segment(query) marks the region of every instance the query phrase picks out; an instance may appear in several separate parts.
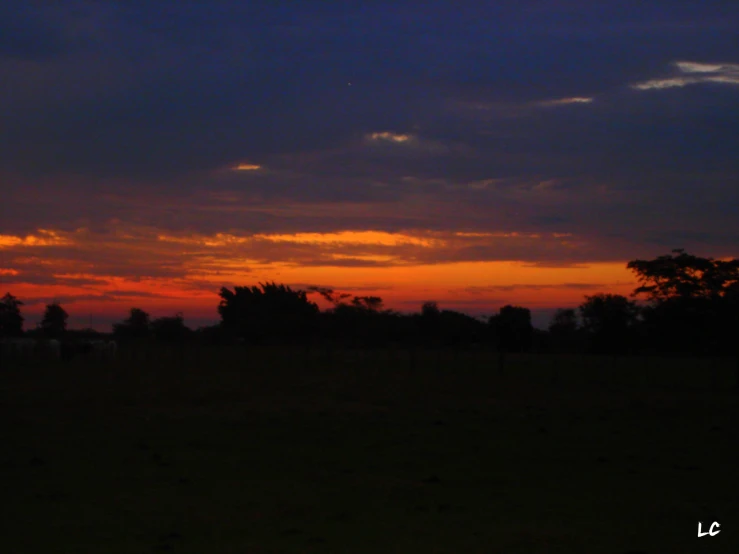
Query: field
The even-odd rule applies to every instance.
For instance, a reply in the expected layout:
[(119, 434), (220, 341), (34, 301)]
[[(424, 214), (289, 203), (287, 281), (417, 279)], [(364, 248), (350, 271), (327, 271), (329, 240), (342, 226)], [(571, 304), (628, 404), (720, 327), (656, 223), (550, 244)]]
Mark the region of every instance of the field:
[[(739, 393), (733, 392), (735, 360), (696, 360), (511, 356), (502, 375), (494, 353), (322, 351), (190, 347), (169, 349), (121, 349), (119, 361), (102, 366), (90, 362), (5, 368), (0, 373), (0, 480), (2, 553), (123, 553), (166, 552), (201, 554), (240, 553), (512, 553), (656, 553), (739, 552), (739, 504), (736, 473), (739, 456)], [(722, 524), (718, 536), (697, 538), (698, 521), (705, 532), (714, 520)]]

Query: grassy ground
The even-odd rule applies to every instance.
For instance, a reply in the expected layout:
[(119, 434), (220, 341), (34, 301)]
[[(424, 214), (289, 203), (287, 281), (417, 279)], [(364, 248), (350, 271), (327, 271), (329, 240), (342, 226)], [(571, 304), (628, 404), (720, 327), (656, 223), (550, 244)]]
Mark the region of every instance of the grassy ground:
[[(122, 351), (120, 361), (100, 367), (90, 363), (5, 368), (0, 375), (0, 525), (2, 552), (17, 553), (287, 553), (654, 553), (739, 552), (737, 481), (739, 395), (727, 390), (733, 379), (732, 360), (697, 360), (511, 357), (501, 378), (491, 356), (445, 353), (413, 356), (409, 352), (343, 353), (272, 351), (246, 354), (241, 349)], [(720, 535), (697, 539), (697, 521), (721, 523)]]

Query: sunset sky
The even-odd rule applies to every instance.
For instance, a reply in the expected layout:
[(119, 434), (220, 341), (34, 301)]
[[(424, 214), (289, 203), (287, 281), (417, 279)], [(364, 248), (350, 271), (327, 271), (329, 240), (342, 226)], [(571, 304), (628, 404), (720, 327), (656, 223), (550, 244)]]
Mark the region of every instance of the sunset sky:
[(273, 280), (299, 289), (316, 285), (354, 294), (382, 296), (386, 308), (417, 312), (425, 300), (474, 315), (490, 315), (509, 302), (531, 308), (536, 326), (545, 327), (555, 307), (577, 307), (587, 293), (631, 293), (637, 283), (625, 263), (634, 258), (654, 258), (678, 247), (700, 256), (739, 258), (739, 2), (666, 0), (446, 2), (436, 1), (291, 1), (3, 1), (0, 22), (0, 295), (10, 292), (25, 302), (26, 329), (34, 327), (46, 303), (58, 300), (70, 314), (70, 328), (92, 325), (106, 331), (136, 306), (158, 317), (181, 311), (192, 328), (217, 321), (218, 289)]

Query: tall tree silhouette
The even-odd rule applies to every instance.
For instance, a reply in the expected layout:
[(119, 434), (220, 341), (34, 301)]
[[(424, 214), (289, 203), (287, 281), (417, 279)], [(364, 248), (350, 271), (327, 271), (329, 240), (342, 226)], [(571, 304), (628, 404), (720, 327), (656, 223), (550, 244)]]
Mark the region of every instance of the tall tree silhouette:
[(0, 301), (0, 336), (13, 337), (19, 336), (23, 334), (23, 326), (24, 318), (22, 317), (20, 307), (25, 304), (19, 300), (8, 292)]
[(739, 260), (735, 259), (727, 261), (710, 258), (703, 258), (688, 254), (682, 249), (674, 249), (671, 255), (660, 256), (653, 260), (632, 260), (626, 266), (636, 273), (641, 285), (634, 291), (633, 295), (646, 294), (650, 301), (659, 302), (674, 298), (702, 298), (713, 299), (724, 296), (727, 290), (737, 286), (739, 282)]
[(636, 273), (640, 283), (631, 296), (646, 296), (648, 304), (644, 310), (644, 329), (649, 341), (657, 350), (679, 352), (704, 353), (727, 350), (730, 344), (737, 343), (736, 336), (739, 332), (736, 311), (735, 292), (739, 287), (739, 260), (718, 260), (691, 255), (680, 249), (674, 249), (671, 255), (660, 256), (653, 260), (633, 260), (626, 266)]
[(65, 333), (67, 326), (68, 314), (61, 306), (59, 303), (55, 302), (46, 306), (45, 312), (41, 321), (38, 326), (45, 337), (52, 338), (59, 338)]

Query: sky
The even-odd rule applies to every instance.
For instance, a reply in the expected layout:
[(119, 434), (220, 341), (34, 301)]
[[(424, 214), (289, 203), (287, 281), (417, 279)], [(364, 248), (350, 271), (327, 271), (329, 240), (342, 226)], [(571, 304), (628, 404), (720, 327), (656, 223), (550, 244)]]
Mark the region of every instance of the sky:
[(0, 295), (8, 291), (25, 302), (26, 329), (36, 324), (47, 302), (58, 301), (70, 313), (70, 326), (107, 329), (136, 306), (159, 318), (181, 312), (191, 327), (216, 322), (219, 288), (273, 281), (297, 288), (321, 286), (352, 294), (382, 296), (386, 308), (417, 312), (425, 300), (473, 315), (491, 315), (507, 303), (531, 308), (536, 326), (544, 327), (556, 307), (577, 307), (587, 295), (603, 292), (629, 295), (638, 284), (626, 265), (631, 259), (651, 259), (680, 247), (698, 256), (739, 258), (739, 2), (669, 0), (444, 2), (431, 0), (197, 2), (189, 0), (10, 1), (0, 2)]

